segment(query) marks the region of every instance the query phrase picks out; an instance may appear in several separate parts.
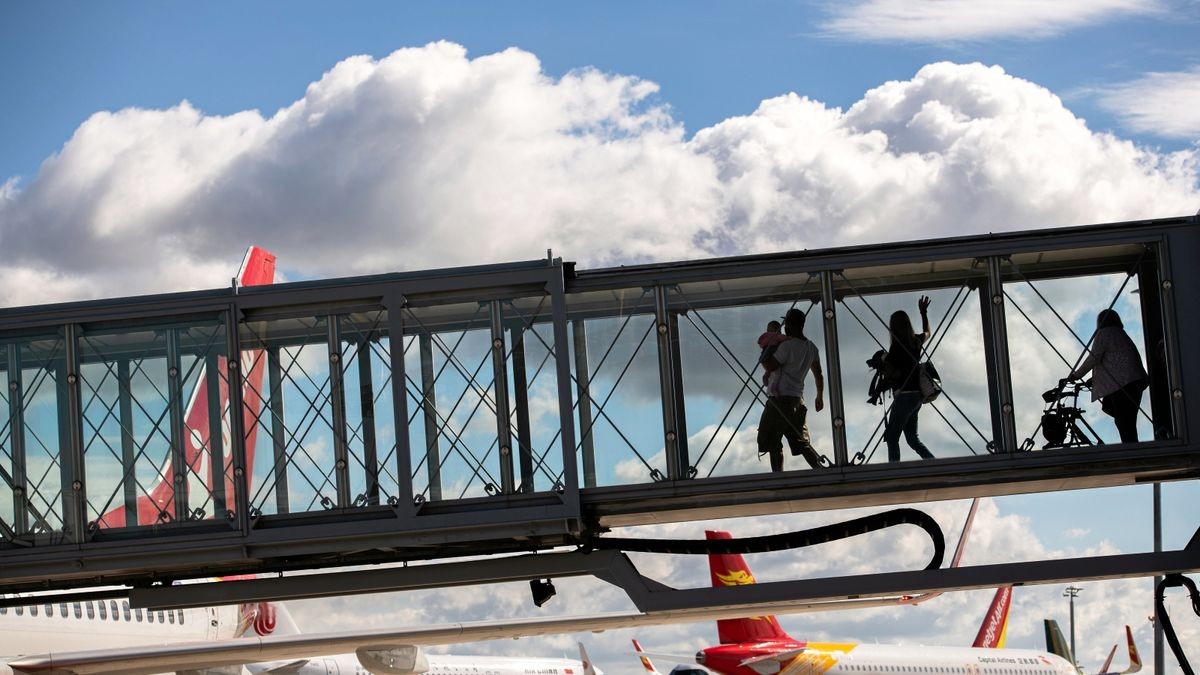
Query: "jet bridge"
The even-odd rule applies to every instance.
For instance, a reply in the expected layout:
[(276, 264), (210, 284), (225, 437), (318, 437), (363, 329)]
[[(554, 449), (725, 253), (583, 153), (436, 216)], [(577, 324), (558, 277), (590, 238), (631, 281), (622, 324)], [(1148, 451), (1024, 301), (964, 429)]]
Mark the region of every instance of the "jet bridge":
[[(0, 310), (5, 425), (0, 433), (0, 589), (6, 592), (167, 583), (153, 604), (186, 604), (172, 580), (416, 560), (437, 562), (379, 574), (223, 585), (228, 600), (594, 574), (618, 583), (652, 610), (715, 602), (708, 591), (672, 596), (612, 554), (558, 553), (447, 563), (460, 556), (526, 553), (593, 543), (612, 527), (1195, 479), (1200, 473), (1200, 368), (1187, 345), (1200, 344), (1200, 230), (1196, 216), (933, 240), (585, 270), (557, 259)], [(820, 349), (827, 405), (818, 412), (809, 388), (808, 427), (820, 460), (815, 467), (791, 455), (778, 473), (758, 453), (754, 435), (766, 400), (756, 341), (765, 324), (795, 307), (807, 314), (806, 334)], [(976, 568), (799, 582), (788, 597), (818, 601), (890, 593), (1200, 570), (1200, 542), (1181, 551)], [(920, 460), (905, 445), (891, 462), (882, 435), (889, 406), (866, 403), (871, 353), (888, 345), (888, 315), (904, 309), (915, 319), (919, 296), (930, 296), (932, 333), (924, 353), (940, 370), (944, 393), (920, 412), (921, 435), (935, 458)], [(1149, 372), (1135, 442), (1123, 442), (1088, 394), (1058, 385), (1087, 354), (1098, 311), (1118, 311)], [(125, 518), (107, 516), (124, 504)]]

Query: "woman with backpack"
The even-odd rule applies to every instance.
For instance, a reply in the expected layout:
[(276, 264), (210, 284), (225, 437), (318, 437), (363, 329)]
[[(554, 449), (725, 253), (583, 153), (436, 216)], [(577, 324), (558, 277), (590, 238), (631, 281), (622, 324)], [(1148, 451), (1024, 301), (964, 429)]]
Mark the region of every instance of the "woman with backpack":
[(892, 313), (889, 322), (890, 345), (884, 362), (894, 396), (894, 401), (887, 419), (883, 437), (888, 447), (888, 462), (894, 462), (900, 459), (899, 437), (903, 434), (908, 445), (923, 459), (932, 459), (933, 455), (918, 437), (918, 416), (923, 400), (920, 384), (920, 357), (924, 343), (929, 339), (931, 332), (927, 312), (931, 301), (928, 296), (921, 296), (917, 303), (922, 322), (922, 333), (916, 335), (909, 315), (903, 310)]

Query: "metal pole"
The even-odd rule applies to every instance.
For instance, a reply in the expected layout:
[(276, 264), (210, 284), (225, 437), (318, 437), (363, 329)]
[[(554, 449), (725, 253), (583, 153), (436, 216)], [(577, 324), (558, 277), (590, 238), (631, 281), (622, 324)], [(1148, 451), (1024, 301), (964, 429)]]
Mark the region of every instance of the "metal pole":
[[(82, 420), (83, 413), (79, 379), (81, 369), (78, 350), (81, 328), (76, 324), (69, 324), (64, 327), (65, 351), (65, 362), (66, 404), (67, 412), (65, 432), (60, 440), (60, 459), (62, 463), (61, 471), (64, 476), (62, 487), (62, 502), (64, 506), (63, 527), (69, 541), (82, 544), (85, 538), (86, 500)], [(60, 399), (60, 421), (63, 412)]]
[(676, 460), (678, 464), (677, 473), (681, 478), (689, 478), (695, 475), (690, 463), (687, 441), (687, 428), (684, 388), (682, 370), (682, 350), (680, 346), (678, 312), (668, 312), (669, 336), (671, 347), (675, 415), (677, 434), (677, 441)]
[(994, 439), (997, 446), (996, 451), (1010, 453), (1015, 452), (1018, 446), (1015, 428), (1011, 379), (1004, 304), (1003, 285), (1000, 268), (1002, 259), (997, 256), (987, 257), (989, 306), (989, 321), (985, 323), (989, 333), (984, 335), (985, 343), (991, 347), (987, 350), (992, 358), (996, 394), (999, 399), (999, 409), (993, 404), (992, 415), (994, 420), (999, 417), (1000, 438)]
[[(1160, 618), (1157, 614), (1157, 602), (1151, 602), (1156, 611), (1152, 617), (1154, 636), (1154, 675), (1162, 675), (1165, 671), (1163, 633)], [(1162, 505), (1161, 484), (1156, 482), (1153, 486), (1153, 537), (1154, 553), (1162, 552), (1162, 514), (1161, 509)], [(1152, 596), (1156, 593), (1157, 588), (1163, 577), (1157, 574), (1153, 577)]]
[(213, 505), (213, 518), (222, 519), (226, 515), (228, 498), (226, 493), (227, 467), (226, 453), (224, 445), (220, 389), (221, 381), (219, 370), (220, 362), (218, 353), (210, 352), (205, 357), (204, 379), (207, 399), (208, 423), (209, 482)]
[(593, 440), (593, 423), (590, 390), (590, 370), (587, 347), (585, 322), (581, 319), (576, 319), (572, 323), (574, 350), (575, 374), (578, 398), (578, 417), (581, 437), (581, 444), (585, 487), (596, 487), (596, 478), (595, 456)]
[(426, 443), (426, 460), (428, 488), (431, 502), (442, 500), (442, 489), (440, 477), (441, 463), (436, 402), (435, 377), (433, 359), (432, 338), (424, 329), (418, 336), (418, 345), (420, 354), (421, 370), (423, 424)]
[(329, 315), (325, 317), (327, 329), (327, 345), (328, 355), (332, 421), (334, 441), (336, 504), (337, 508), (348, 508), (351, 504), (349, 481), (349, 454), (347, 444), (344, 374), (340, 333), (339, 316)]
[(365, 495), (368, 505), (378, 505), (380, 497), (379, 472), (375, 420), (373, 376), (371, 365), (372, 356), (371, 335), (365, 335), (357, 346), (356, 355), (359, 383), (360, 405), (362, 426), (363, 460), (366, 476)]
[(405, 505), (405, 511), (396, 510), (401, 515), (409, 513), (407, 507), (413, 504), (411, 441), (409, 428), (408, 383), (405, 360), (406, 355), (404, 331), (403, 310), (407, 299), (399, 292), (388, 292), (383, 299), (387, 314), (388, 359), (391, 377), (393, 426), (396, 445), (396, 456), (395, 460), (397, 483), (396, 506)]
[(512, 436), (509, 422), (510, 408), (508, 386), (508, 370), (503, 323), (503, 308), (499, 300), (491, 300), (490, 307), (492, 350), (492, 359), (496, 413), (497, 436), (498, 440), (501, 484), (501, 494), (512, 494), (515, 489), (515, 482), (512, 452)]
[(1069, 586), (1064, 590), (1063, 597), (1069, 597), (1070, 615), (1070, 643), (1071, 655), (1074, 662), (1073, 665), (1078, 665), (1078, 658), (1076, 654), (1075, 631), (1075, 625), (1074, 600), (1077, 595), (1082, 589), (1078, 587)]
[(133, 435), (133, 423), (130, 362), (126, 357), (118, 360), (118, 403), (121, 434), (123, 485), (125, 516), (125, 527), (140, 525), (137, 504), (137, 486), (135, 443)]
[(272, 437), (274, 460), (273, 464), (275, 483), (276, 511), (279, 515), (290, 512), (290, 499), (287, 468), (288, 462), (282, 380), (281, 351), (278, 346), (271, 346), (267, 348), (268, 358), (268, 385), (270, 398)]
[(26, 534), (29, 530), (26, 493), (27, 489), (26, 477), (25, 435), (23, 419), (23, 401), (22, 370), (19, 344), (11, 344), (7, 347), (10, 432), (12, 471), (13, 518), (13, 525), (17, 534)]
[(164, 478), (172, 482), (174, 497), (172, 515), (174, 521), (190, 521), (189, 490), (189, 474), (191, 468), (188, 462), (185, 446), (187, 440), (184, 418), (182, 363), (178, 332), (174, 327), (166, 330), (166, 349), (168, 372), (168, 403), (170, 424), (171, 468), (173, 474)]
[(677, 480), (683, 477), (680, 472), (678, 458), (678, 433), (683, 430), (678, 428), (676, 416), (674, 362), (670, 332), (670, 323), (668, 313), (667, 288), (662, 285), (655, 285), (653, 289), (655, 309), (661, 399), (664, 431), (664, 442), (667, 476), (670, 480)]
[(517, 323), (510, 330), (512, 345), (513, 401), (515, 407), (520, 474), (521, 479), (518, 492), (534, 492), (534, 468), (529, 409), (528, 386), (524, 332), (523, 326)]
[(820, 272), (824, 325), (824, 339), (826, 351), (826, 379), (832, 424), (833, 442), (836, 465), (843, 466), (849, 463), (846, 433), (842, 380), (841, 376), (839, 343), (836, 314), (836, 299), (833, 289), (833, 271)]

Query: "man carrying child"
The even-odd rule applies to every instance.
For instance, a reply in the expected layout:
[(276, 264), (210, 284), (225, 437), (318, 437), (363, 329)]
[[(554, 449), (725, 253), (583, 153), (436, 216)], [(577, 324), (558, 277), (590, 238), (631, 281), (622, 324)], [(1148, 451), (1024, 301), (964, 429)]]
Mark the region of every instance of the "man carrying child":
[(763, 347), (762, 364), (767, 373), (768, 400), (759, 422), (757, 441), (760, 454), (769, 454), (772, 471), (783, 471), (782, 439), (786, 437), (792, 456), (803, 456), (812, 468), (822, 467), (822, 458), (812, 447), (806, 423), (807, 410), (804, 397), (804, 378), (811, 370), (816, 387), (815, 407), (818, 412), (824, 408), (823, 393), (824, 383), (817, 346), (804, 336), (805, 314), (796, 308), (789, 310), (784, 318), (782, 338), (775, 338), (769, 328), (759, 339), (759, 345)]

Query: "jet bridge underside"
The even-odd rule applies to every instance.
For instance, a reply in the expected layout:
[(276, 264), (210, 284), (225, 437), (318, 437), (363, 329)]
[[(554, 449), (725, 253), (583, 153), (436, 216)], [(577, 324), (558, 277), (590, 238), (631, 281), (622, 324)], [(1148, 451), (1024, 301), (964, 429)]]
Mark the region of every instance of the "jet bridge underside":
[[(589, 544), (613, 527), (1196, 479), (1200, 473), (1200, 447), (1189, 433), (1200, 420), (1200, 367), (1188, 345), (1200, 343), (1198, 218), (1189, 217), (869, 246), (585, 270), (558, 259), (3, 310), (0, 315), (7, 422), (0, 436), (0, 590), (10, 593), (128, 583), (150, 605), (189, 604), (174, 588), (148, 585), (179, 579), (419, 560), (435, 561), (388, 577), (305, 576), (305, 582), (237, 586), (229, 600), (592, 574), (619, 583), (645, 611), (673, 611), (717, 598), (662, 588), (608, 553), (546, 553), (477, 564), (447, 561), (464, 556), (522, 553)], [(790, 455), (777, 473), (758, 455), (755, 434), (765, 401), (755, 340), (766, 322), (794, 306), (807, 314), (806, 335), (819, 347), (827, 391), (822, 412), (809, 402), (808, 426), (822, 462), (815, 468)], [(1195, 545), (1183, 550), (1077, 561), (1069, 576), (1053, 561), (853, 578), (794, 583), (785, 596), (802, 603), (995, 585), (1159, 574), (1200, 568)], [(935, 459), (887, 455), (883, 406), (866, 404), (867, 357), (887, 343), (890, 312), (914, 309), (921, 294), (934, 298), (927, 355), (940, 369), (944, 394), (921, 411), (921, 432)], [(1086, 355), (1096, 313), (1110, 307), (1121, 314), (1149, 372), (1134, 442), (1122, 442), (1085, 392), (1042, 399)], [(151, 516), (115, 521), (109, 513), (142, 500), (157, 504)], [(1069, 424), (1062, 439), (1044, 426), (1049, 408)]]

